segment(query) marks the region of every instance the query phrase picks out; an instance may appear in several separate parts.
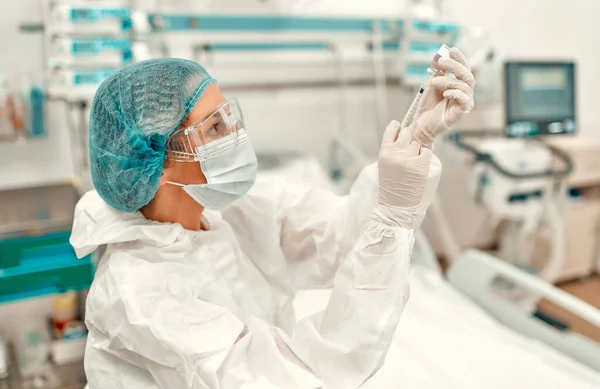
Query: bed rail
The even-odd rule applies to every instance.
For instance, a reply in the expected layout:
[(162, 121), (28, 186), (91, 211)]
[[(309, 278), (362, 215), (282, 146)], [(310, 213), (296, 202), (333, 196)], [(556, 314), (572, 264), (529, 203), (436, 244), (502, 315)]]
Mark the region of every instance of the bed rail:
[(499, 294), (492, 287), (496, 280), (501, 279), (514, 283), (520, 288), (538, 297), (545, 299), (574, 314), (600, 328), (600, 310), (542, 280), (498, 259), (493, 256), (477, 250), (471, 249), (461, 254), (448, 273), (448, 277), (451, 284), (477, 303), (499, 321), (508, 327), (532, 338), (540, 340), (554, 348), (591, 367), (600, 372), (600, 344), (580, 334), (566, 330), (561, 330), (533, 316), (531, 311)]

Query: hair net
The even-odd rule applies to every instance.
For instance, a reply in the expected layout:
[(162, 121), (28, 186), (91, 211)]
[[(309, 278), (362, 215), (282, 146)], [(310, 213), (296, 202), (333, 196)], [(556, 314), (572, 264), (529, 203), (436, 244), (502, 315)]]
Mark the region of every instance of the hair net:
[(135, 63), (122, 68), (115, 72), (100, 85), (95, 95), (90, 114), (89, 135), (90, 164), (92, 179), (95, 188), (104, 201), (115, 209), (127, 212), (135, 212), (151, 201), (158, 189), (164, 165), (166, 144), (170, 136), (181, 124), (209, 85), (215, 81), (202, 66), (189, 60), (166, 58), (162, 58)]

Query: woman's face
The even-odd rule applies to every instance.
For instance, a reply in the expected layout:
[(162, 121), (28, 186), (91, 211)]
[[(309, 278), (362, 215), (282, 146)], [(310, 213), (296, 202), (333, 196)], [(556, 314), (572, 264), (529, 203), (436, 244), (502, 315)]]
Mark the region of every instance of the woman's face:
[[(161, 183), (168, 181), (177, 182), (183, 184), (203, 184), (207, 183), (206, 178), (200, 168), (200, 163), (182, 162), (176, 162), (167, 160), (162, 178)], [(218, 87), (214, 82), (205, 90), (202, 96), (191, 111), (188, 116), (182, 124), (182, 127), (187, 127), (203, 119), (217, 107), (225, 101), (225, 99)]]

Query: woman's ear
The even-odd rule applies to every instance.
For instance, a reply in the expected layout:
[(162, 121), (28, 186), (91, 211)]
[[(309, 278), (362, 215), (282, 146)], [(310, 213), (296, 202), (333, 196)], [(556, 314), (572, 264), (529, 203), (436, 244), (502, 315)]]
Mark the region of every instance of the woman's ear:
[(167, 175), (163, 172), (160, 179), (159, 186), (162, 186), (168, 183), (166, 182), (170, 180), (169, 179)]
[(170, 172), (169, 172), (173, 165), (173, 161), (167, 160), (166, 159), (161, 176), (159, 185), (162, 186), (166, 184), (170, 179)]
[(166, 159), (164, 163), (163, 170), (161, 176), (159, 185), (161, 186), (166, 184), (168, 183), (166, 182), (171, 180), (171, 176), (170, 172), (173, 167), (175, 166), (175, 162), (169, 159)]

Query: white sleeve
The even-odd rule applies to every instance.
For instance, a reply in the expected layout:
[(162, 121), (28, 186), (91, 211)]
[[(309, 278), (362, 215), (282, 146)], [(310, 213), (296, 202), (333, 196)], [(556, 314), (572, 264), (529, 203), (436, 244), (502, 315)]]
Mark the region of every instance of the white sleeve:
[(307, 185), (295, 185), (288, 181), (277, 183), (283, 190), (278, 199), (278, 217), (280, 222), (281, 246), (296, 288), (314, 288), (331, 287), (334, 276), (341, 262), (348, 254), (356, 242), (367, 221), (376, 203), (377, 189), (377, 180), (376, 163), (364, 168), (347, 196), (339, 196), (326, 189)]
[(387, 226), (371, 220), (367, 223), (354, 248), (336, 273), (331, 297), (325, 310), (302, 320), (298, 323), (290, 343), (293, 350), (325, 384), (326, 388), (357, 388), (375, 373), (382, 365), (390, 345), (401, 314), (409, 296), (409, 285), (408, 281), (411, 255), (414, 242), (412, 230)]
[[(383, 362), (399, 318), (408, 297), (408, 272), (413, 240), (412, 231), (387, 226), (371, 220), (367, 224), (353, 250), (336, 275), (332, 296), (325, 311), (299, 322), (290, 339), (281, 330), (254, 316), (240, 320), (243, 315), (228, 308), (230, 295), (220, 290), (218, 285), (200, 272), (175, 263), (149, 263), (124, 254), (114, 254), (106, 268), (96, 279), (89, 296), (87, 321), (91, 337), (87, 346), (99, 349), (148, 372), (161, 389), (184, 388), (192, 389), (275, 388), (356, 388), (376, 372)], [(91, 373), (89, 386), (94, 389), (98, 384)], [(101, 371), (103, 366), (92, 367)]]
[[(324, 188), (294, 183), (289, 180), (275, 180), (271, 177), (263, 182), (258, 182), (252, 193), (273, 201), (276, 205), (276, 216), (280, 224), (281, 246), (290, 270), (296, 289), (331, 287), (333, 278), (341, 262), (355, 245), (377, 202), (378, 183), (377, 178), (377, 164), (375, 163), (364, 168), (352, 187), (350, 193), (345, 196), (339, 196)], [(441, 163), (435, 155), (431, 163), (423, 204), (420, 209), (417, 225), (420, 225), (435, 194), (441, 173)]]

